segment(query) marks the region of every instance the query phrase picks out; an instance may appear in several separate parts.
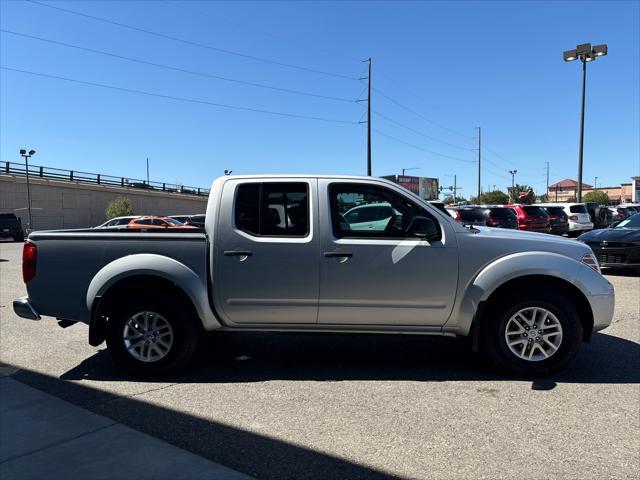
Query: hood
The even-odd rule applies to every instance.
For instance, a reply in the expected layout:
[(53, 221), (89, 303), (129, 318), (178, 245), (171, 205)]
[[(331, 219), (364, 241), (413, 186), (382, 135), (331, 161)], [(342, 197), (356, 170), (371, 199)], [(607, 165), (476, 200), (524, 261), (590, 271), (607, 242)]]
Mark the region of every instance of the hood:
[(578, 239), (583, 242), (598, 242), (605, 241), (628, 242), (640, 241), (640, 229), (636, 228), (626, 228), (622, 227), (620, 228), (611, 228), (594, 230), (581, 235)]
[(575, 240), (546, 233), (540, 233), (517, 230), (503, 229), (484, 227), (476, 227), (465, 234), (459, 233), (458, 237), (461, 248), (473, 251), (484, 251), (492, 258), (519, 252), (531, 252), (535, 251), (561, 254), (579, 261), (584, 254), (592, 252), (590, 247), (583, 243)]

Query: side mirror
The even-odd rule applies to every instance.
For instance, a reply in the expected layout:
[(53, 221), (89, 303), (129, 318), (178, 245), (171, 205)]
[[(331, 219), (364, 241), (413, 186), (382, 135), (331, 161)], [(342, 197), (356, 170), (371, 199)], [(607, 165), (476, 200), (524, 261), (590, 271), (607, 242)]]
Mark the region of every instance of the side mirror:
[(432, 240), (438, 238), (439, 234), (439, 231), (434, 221), (430, 218), (419, 216), (414, 216), (407, 228), (406, 233), (408, 236), (426, 240)]

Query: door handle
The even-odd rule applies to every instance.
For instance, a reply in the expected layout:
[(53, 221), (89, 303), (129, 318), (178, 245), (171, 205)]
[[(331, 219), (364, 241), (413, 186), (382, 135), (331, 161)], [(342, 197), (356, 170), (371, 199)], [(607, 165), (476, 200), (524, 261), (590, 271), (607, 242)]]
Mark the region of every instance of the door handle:
[(227, 250), (222, 253), (226, 256), (243, 256), (245, 257), (252, 256), (252, 252), (251, 251), (241, 250)]
[(348, 258), (353, 257), (353, 253), (349, 252), (334, 251), (332, 252), (325, 252), (323, 253), (324, 257), (332, 258), (341, 257)]

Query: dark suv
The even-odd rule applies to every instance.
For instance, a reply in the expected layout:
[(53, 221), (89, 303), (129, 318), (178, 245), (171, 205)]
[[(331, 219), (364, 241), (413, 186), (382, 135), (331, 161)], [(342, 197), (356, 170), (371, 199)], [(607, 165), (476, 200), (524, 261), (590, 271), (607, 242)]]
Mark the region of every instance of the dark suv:
[(12, 213), (0, 213), (0, 238), (11, 238), (15, 241), (21, 242), (24, 241), (24, 233), (21, 221), (22, 220)]
[(556, 206), (544, 206), (540, 207), (548, 213), (549, 217), (549, 221), (552, 234), (562, 235), (569, 232), (569, 225), (568, 216), (562, 207)]
[(484, 212), (486, 221), (486, 225), (490, 227), (512, 229), (518, 229), (518, 223), (517, 216), (513, 209), (500, 206), (487, 206)]
[(465, 225), (486, 226), (486, 219), (484, 213), (485, 208), (477, 206), (458, 206), (454, 207), (447, 207), (447, 209), (456, 221)]

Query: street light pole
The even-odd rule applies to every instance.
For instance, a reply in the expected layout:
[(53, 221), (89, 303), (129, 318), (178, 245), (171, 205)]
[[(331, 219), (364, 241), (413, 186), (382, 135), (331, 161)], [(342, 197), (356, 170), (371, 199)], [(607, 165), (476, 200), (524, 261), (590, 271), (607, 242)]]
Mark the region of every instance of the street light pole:
[(580, 140), (579, 147), (579, 157), (578, 180), (577, 201), (579, 204), (582, 200), (583, 157), (584, 131), (585, 100), (586, 88), (586, 61), (583, 57), (582, 62), (582, 89), (581, 112)]
[(511, 174), (512, 178), (512, 186), (510, 194), (511, 199), (511, 203), (513, 203), (515, 200), (514, 192), (515, 190), (515, 175), (517, 172), (517, 170), (510, 170), (509, 173)]
[(27, 185), (28, 206), (28, 230), (31, 231), (32, 229), (32, 217), (31, 202), (30, 185), (29, 172), (28, 159), (36, 153), (36, 150), (31, 150), (27, 153), (26, 149), (21, 149), (20, 154), (25, 160), (26, 181)]
[(578, 182), (576, 199), (578, 203), (582, 201), (583, 177), (583, 155), (584, 133), (585, 100), (586, 90), (586, 66), (587, 62), (594, 61), (597, 57), (607, 55), (608, 49), (607, 44), (597, 45), (592, 47), (590, 43), (577, 45), (576, 49), (563, 52), (563, 59), (567, 62), (579, 59), (582, 63), (582, 86), (581, 109), (580, 139), (579, 146)]

